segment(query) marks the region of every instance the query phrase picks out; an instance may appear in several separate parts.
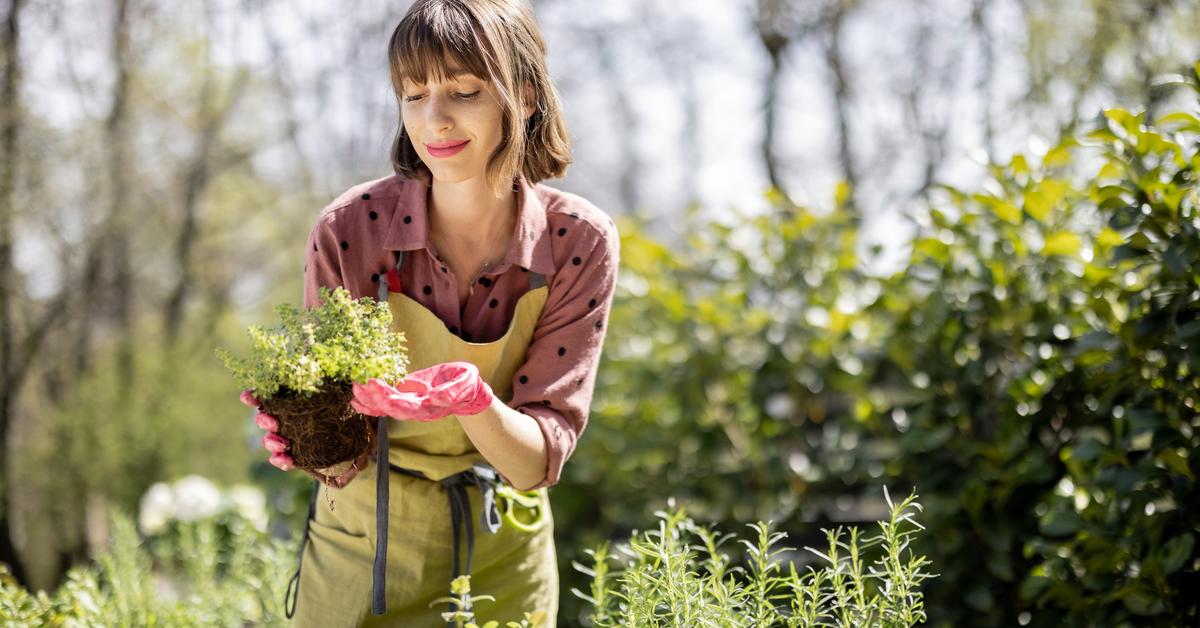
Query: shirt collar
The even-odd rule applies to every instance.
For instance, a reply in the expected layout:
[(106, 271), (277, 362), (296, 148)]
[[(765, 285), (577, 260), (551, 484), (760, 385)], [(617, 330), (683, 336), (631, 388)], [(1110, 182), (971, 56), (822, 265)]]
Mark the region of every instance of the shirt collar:
[[(521, 174), (518, 178), (517, 200), (518, 216), (513, 240), (501, 266), (497, 271), (505, 271), (509, 263), (543, 274), (552, 274), (554, 269), (550, 238), (547, 228), (546, 211), (533, 185)], [(412, 179), (400, 178), (401, 191), (397, 200), (398, 204), (382, 246), (390, 250), (418, 250), (424, 248), (431, 250), (428, 240), (428, 219), (426, 199), (431, 175), (422, 169), (417, 177)], [(412, 217), (409, 222), (405, 223), (405, 217)]]

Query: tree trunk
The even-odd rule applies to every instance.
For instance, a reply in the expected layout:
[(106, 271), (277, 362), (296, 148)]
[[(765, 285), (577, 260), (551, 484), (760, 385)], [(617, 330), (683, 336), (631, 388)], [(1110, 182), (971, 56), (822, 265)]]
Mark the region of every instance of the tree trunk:
[(852, 150), (851, 125), (849, 117), (850, 93), (850, 84), (844, 64), (844, 56), (841, 44), (841, 37), (846, 8), (840, 0), (831, 5), (826, 21), (825, 28), (827, 38), (824, 43), (824, 50), (826, 65), (833, 83), (833, 91), (834, 107), (837, 115), (838, 147), (838, 156), (842, 179), (849, 185), (850, 194), (846, 201), (846, 207), (856, 214), (855, 218), (859, 220), (856, 200), (858, 176)]
[(17, 289), (13, 256), (16, 173), (19, 151), (21, 65), (19, 51), (21, 0), (11, 0), (5, 22), (3, 41), (4, 70), (0, 104), (0, 192), (0, 504), (4, 505), (0, 513), (0, 561), (6, 563), (13, 576), (19, 581), (25, 582), (26, 578), (24, 566), (18, 555), (12, 534), (11, 507), (8, 466), (9, 462), (10, 431), (18, 388), (14, 384), (16, 338), (13, 301)]
[(781, 195), (787, 206), (792, 203), (779, 169), (778, 159), (774, 149), (776, 130), (776, 117), (778, 109), (779, 84), (782, 73), (782, 61), (784, 53), (790, 42), (791, 35), (785, 31), (781, 24), (784, 8), (779, 0), (760, 0), (756, 6), (755, 26), (761, 43), (769, 59), (769, 69), (764, 84), (762, 103), (764, 118), (762, 135), (760, 145), (760, 155), (766, 170), (768, 182)]

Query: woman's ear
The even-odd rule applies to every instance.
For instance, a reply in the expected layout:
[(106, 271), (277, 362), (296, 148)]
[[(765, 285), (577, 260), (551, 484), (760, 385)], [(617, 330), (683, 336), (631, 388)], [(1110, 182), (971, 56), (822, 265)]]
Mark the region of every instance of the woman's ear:
[(532, 116), (538, 109), (533, 87), (530, 81), (524, 81), (523, 98), (525, 112), (524, 116), (526, 120)]

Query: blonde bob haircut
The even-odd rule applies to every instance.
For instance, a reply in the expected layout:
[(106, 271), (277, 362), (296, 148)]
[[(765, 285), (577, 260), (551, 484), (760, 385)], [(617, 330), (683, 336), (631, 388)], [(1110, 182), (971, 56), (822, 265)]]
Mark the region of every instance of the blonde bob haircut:
[[(546, 63), (547, 50), (527, 0), (415, 0), (392, 33), (388, 49), (391, 81), (398, 104), (402, 103), (404, 78), (424, 85), (432, 73), (440, 83), (450, 75), (448, 60), (493, 84), (503, 112), (502, 140), (488, 161), (484, 178), (499, 198), (507, 188), (515, 189), (517, 174), (523, 174), (530, 183), (562, 177), (571, 161), (570, 144), (558, 96), (549, 78)], [(395, 172), (410, 179), (431, 174), (412, 145), (401, 118), (390, 153)], [(532, 84), (537, 110), (526, 119), (524, 114), (522, 85)]]

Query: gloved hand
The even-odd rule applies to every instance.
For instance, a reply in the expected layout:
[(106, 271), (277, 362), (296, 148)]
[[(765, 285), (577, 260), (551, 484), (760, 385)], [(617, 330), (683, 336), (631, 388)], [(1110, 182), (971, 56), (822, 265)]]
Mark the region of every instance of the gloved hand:
[(350, 402), (357, 412), (370, 416), (387, 416), (402, 420), (432, 421), (440, 419), (450, 414), (471, 415), (481, 412), (491, 405), (494, 395), (489, 385), (484, 381), (475, 365), (464, 360), (439, 364), (415, 371), (393, 386), (373, 377), (365, 384), (354, 383), (352, 387), (354, 395)]
[[(264, 446), (271, 454), (269, 461), (273, 466), (285, 471), (293, 469), (295, 464), (286, 451), (290, 444), (287, 439), (278, 434), (279, 423), (277, 418), (262, 412), (259, 408), (261, 402), (255, 398), (251, 389), (242, 390), (240, 399), (244, 404), (258, 410), (253, 418), (257, 426), (266, 430), (262, 441)], [(335, 478), (307, 469), (300, 469), (308, 476), (323, 483), (340, 489), (347, 485), (367, 464), (370, 452), (374, 449), (373, 445), (368, 450), (358, 457), (347, 471)], [(375, 434), (373, 425), (370, 433)]]

